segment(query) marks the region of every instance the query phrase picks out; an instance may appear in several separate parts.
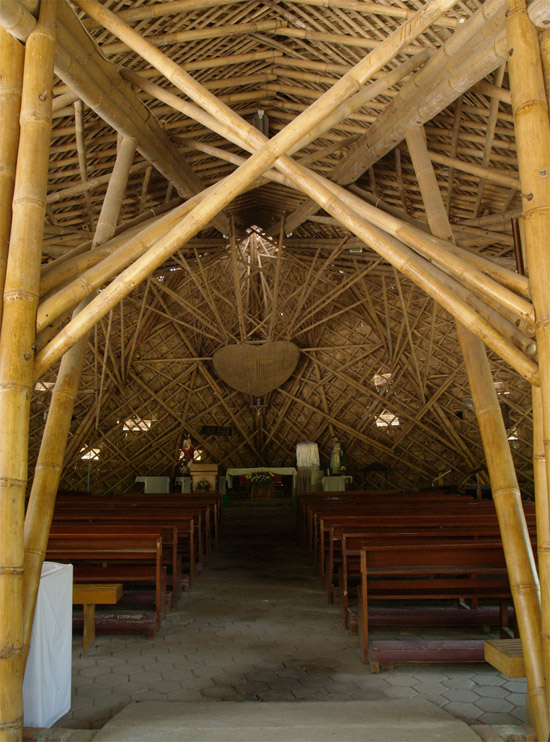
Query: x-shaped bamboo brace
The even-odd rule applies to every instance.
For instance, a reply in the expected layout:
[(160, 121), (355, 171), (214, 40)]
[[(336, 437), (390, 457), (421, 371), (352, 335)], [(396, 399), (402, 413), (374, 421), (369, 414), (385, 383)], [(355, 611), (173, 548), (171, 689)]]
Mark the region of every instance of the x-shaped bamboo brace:
[[(456, 300), (451, 290), (437, 284), (439, 269), (426, 263), (422, 270), (415, 266), (411, 255), (405, 254), (401, 245), (357, 216), (356, 212), (336, 197), (332, 185), (328, 186), (317, 176), (303, 169), (284, 154), (293, 148), (309, 129), (318, 125), (363, 85), (407, 44), (429, 26), (435, 18), (454, 4), (452, 0), (433, 1), (427, 5), (345, 75), (329, 90), (271, 140), (266, 140), (263, 135), (205, 89), (177, 65), (112, 14), (92, 0), (79, 0), (78, 4), (92, 17), (103, 24), (165, 75), (172, 83), (213, 115), (222, 119), (249, 148), (259, 148), (241, 167), (211, 189), (208, 198), (204, 199), (167, 235), (141, 258), (128, 268), (93, 301), (87, 314), (73, 320), (36, 358), (36, 375), (40, 375), (89, 327), (112, 306), (131, 291), (138, 283), (196, 233), (220, 210), (270, 167), (273, 163), (300, 188), (348, 228), (415, 281), (454, 314), (464, 315), (469, 309), (465, 304)], [(531, 382), (537, 381), (538, 367), (477, 315), (472, 311), (470, 317), (462, 317), (462, 321), (469, 326), (489, 345)]]

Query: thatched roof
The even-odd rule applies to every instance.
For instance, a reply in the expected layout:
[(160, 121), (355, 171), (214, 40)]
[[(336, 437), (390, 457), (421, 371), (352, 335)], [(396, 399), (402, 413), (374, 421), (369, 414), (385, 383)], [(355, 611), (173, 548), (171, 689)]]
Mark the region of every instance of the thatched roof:
[[(269, 178), (234, 198), (222, 212), (98, 322), (91, 335), (69, 441), (62, 486), (83, 490), (90, 476), (91, 488), (111, 494), (130, 488), (137, 474), (172, 474), (184, 431), (221, 465), (293, 464), (298, 441), (317, 440), (325, 467), (333, 434), (344, 441), (347, 465), (359, 486), (426, 485), (445, 472), (445, 484), (472, 481), (484, 458), (452, 316), (330, 214), (313, 206), (307, 196), (270, 171)], [(293, 158), (379, 208), (429, 233), (428, 221), (404, 134), (413, 125), (424, 124), (428, 147), (457, 245), (514, 272), (518, 268), (512, 222), (520, 213), (521, 201), (507, 72), (503, 6), (498, 2), (459, 2), (373, 75), (373, 97), (298, 151)], [(117, 133), (137, 138), (137, 149), (120, 213), (118, 244), (125, 243), (127, 228), (163, 213), (234, 171), (248, 152), (174, 107), (188, 99), (148, 62), (79, 8), (80, 2), (59, 12), (47, 214), (43, 248), (45, 279), (92, 238), (117, 152)], [(311, 0), (116, 2), (103, 4), (246, 120), (273, 136), (324, 93), (357, 62), (387, 39), (422, 3)], [(289, 339), (301, 349), (298, 364), (288, 380), (261, 399), (261, 414), (254, 397), (232, 389), (214, 372), (211, 357), (226, 344)], [(490, 354), (522, 487), (532, 487), (530, 384), (494, 352)], [(37, 453), (56, 366), (42, 374), (31, 414), (31, 456)], [(68, 302), (42, 317), (39, 351), (64, 324), (76, 301), (72, 288)], [(206, 425), (231, 426), (232, 436), (209, 436), (200, 432)], [(144, 430), (124, 430), (129, 419), (153, 422)], [(80, 458), (90, 448), (100, 449), (99, 461)], [(500, 308), (504, 321), (515, 326), (513, 313)], [(381, 82), (397, 69), (388, 87)]]

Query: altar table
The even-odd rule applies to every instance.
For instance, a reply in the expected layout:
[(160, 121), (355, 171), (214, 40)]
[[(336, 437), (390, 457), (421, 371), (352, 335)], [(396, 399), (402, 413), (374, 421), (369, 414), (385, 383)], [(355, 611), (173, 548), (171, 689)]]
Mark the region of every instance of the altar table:
[(255, 472), (271, 472), (272, 474), (286, 476), (292, 476), (292, 492), (295, 493), (296, 474), (297, 472), (296, 468), (290, 467), (252, 467), (250, 468), (229, 468), (226, 472), (226, 480), (228, 489), (232, 487), (232, 478), (238, 476), (245, 476), (250, 473)]

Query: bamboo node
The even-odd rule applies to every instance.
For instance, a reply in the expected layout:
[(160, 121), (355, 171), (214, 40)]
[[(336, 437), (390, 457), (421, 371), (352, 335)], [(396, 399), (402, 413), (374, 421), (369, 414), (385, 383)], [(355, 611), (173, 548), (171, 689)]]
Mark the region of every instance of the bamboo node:
[(11, 645), (0, 651), (0, 659), (7, 659), (12, 657), (17, 656), (22, 654), (22, 647), (15, 647)]
[(0, 568), (0, 575), (14, 575), (23, 574), (23, 566), (5, 566)]

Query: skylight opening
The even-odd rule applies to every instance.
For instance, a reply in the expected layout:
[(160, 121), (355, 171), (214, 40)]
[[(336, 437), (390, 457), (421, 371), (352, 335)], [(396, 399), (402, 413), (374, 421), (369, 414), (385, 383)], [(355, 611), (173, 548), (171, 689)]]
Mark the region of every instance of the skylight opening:
[(153, 419), (144, 419), (135, 415), (126, 420), (123, 424), (123, 431), (140, 432), (148, 432), (151, 428), (155, 420)]
[(84, 460), (99, 460), (100, 454), (100, 448), (91, 448), (83, 447), (80, 452), (81, 454), (80, 458)]
[(400, 422), (398, 416), (385, 409), (381, 414), (375, 417), (376, 427), (386, 427), (399, 426)]
[(47, 392), (52, 390), (55, 386), (55, 382), (49, 381), (38, 381), (34, 386), (35, 391), (43, 392)]
[(385, 387), (389, 382), (391, 378), (391, 373), (378, 373), (373, 376), (372, 380), (375, 387), (378, 389)]

